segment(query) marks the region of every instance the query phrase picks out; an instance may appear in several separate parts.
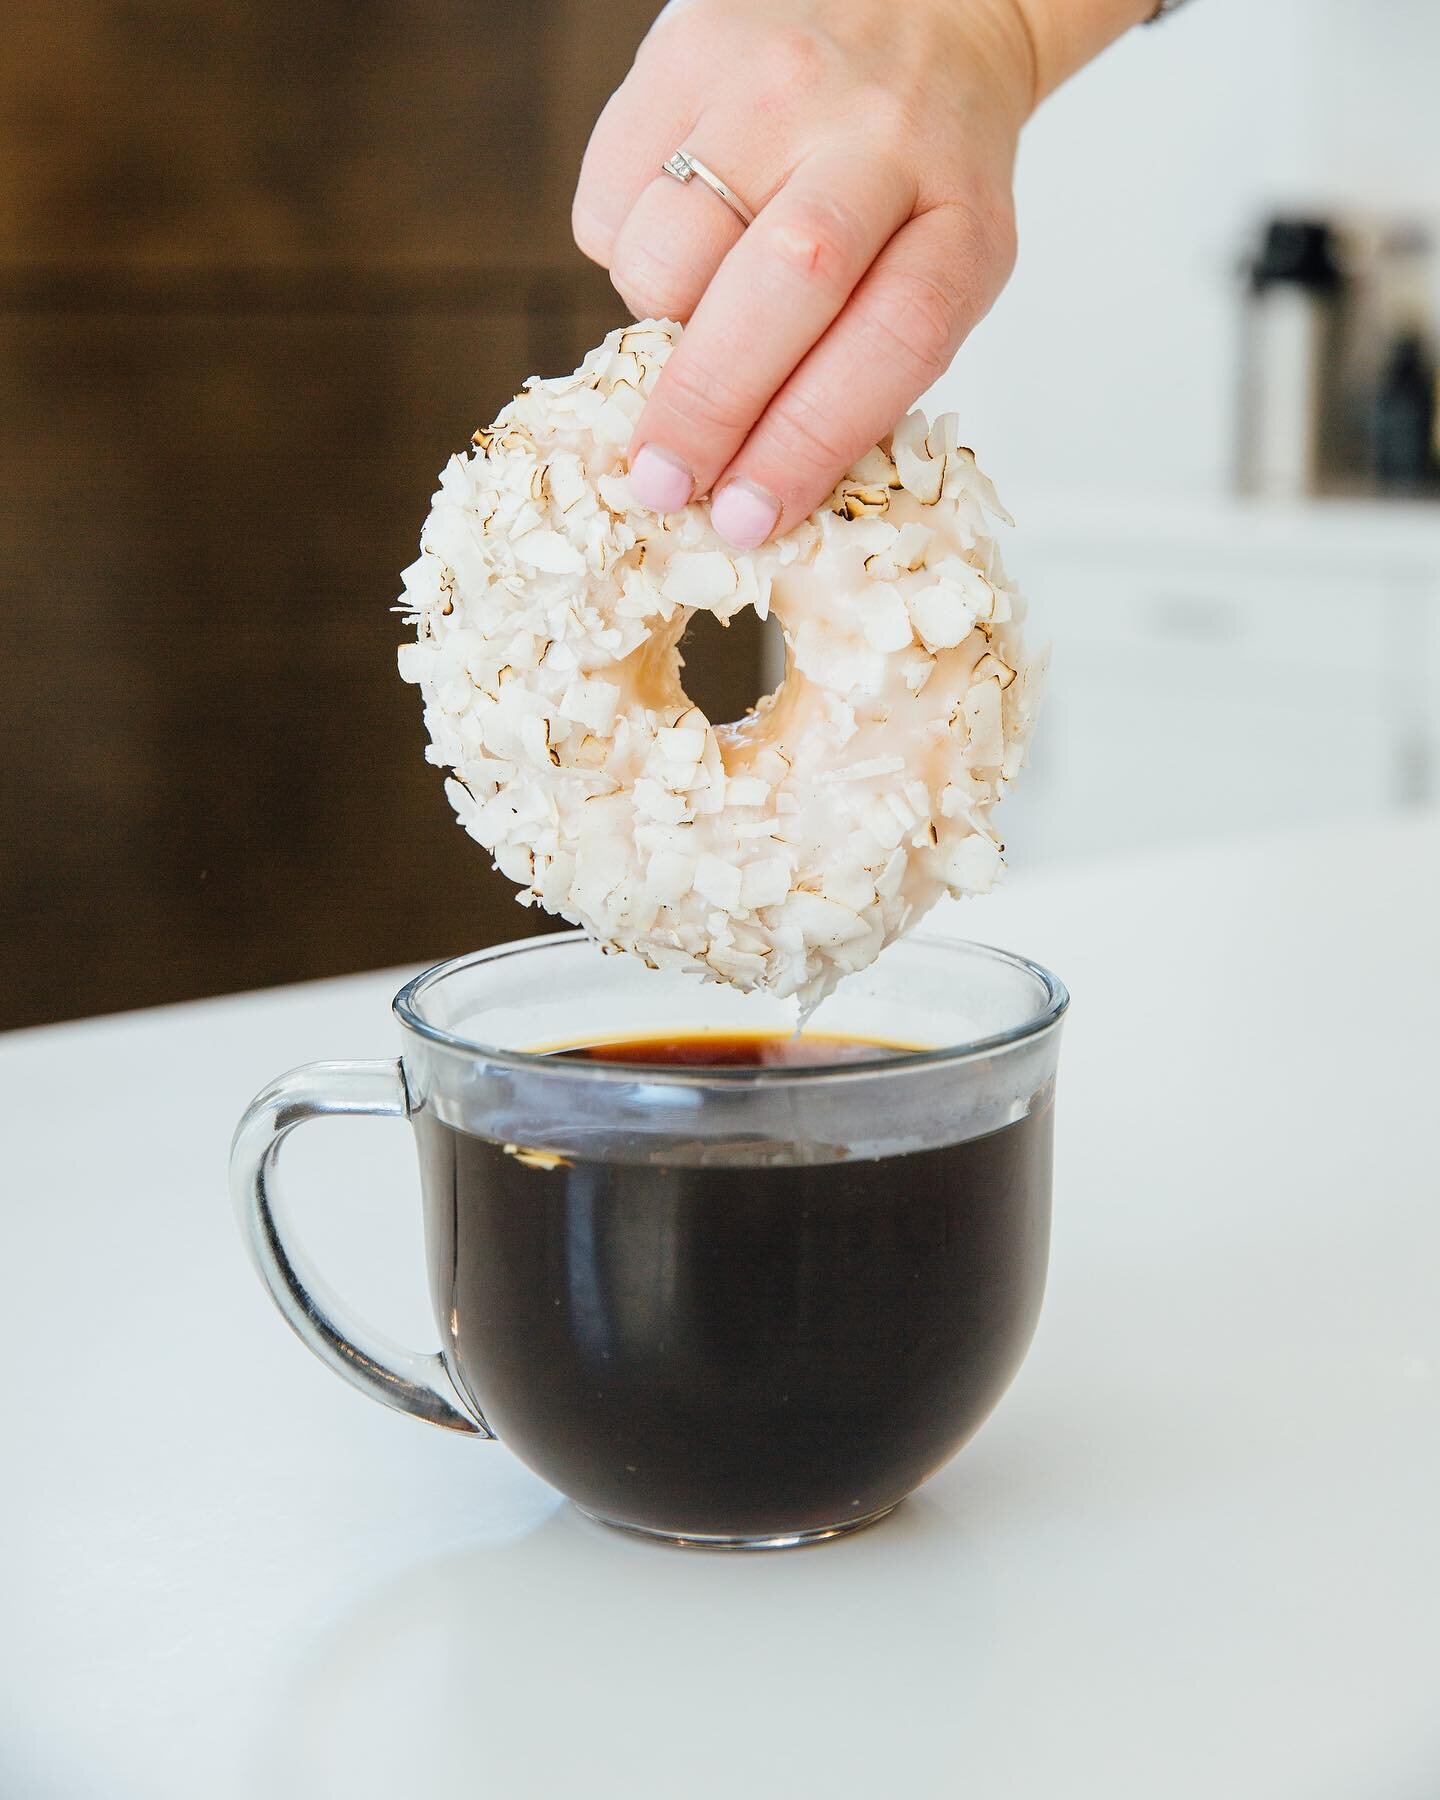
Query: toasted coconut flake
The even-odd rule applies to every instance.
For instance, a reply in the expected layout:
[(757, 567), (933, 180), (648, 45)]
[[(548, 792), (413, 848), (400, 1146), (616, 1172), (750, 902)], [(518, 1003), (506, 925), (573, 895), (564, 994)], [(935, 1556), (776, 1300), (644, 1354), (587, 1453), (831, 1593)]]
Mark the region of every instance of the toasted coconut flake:
[(506, 1142), (503, 1146), (503, 1152), (525, 1167), (545, 1172), (573, 1166), (571, 1160), (559, 1152)]
[(1016, 677), (1016, 670), (1008, 665), (992, 652), (987, 652), (976, 662), (973, 674), (975, 680), (997, 679), (1002, 690), (1009, 687)]
[(884, 488), (893, 488), (900, 485), (898, 473), (891, 457), (883, 446), (877, 445), (863, 455), (851, 471), (850, 480), (859, 487), (867, 489)]
[(890, 501), (890, 490), (886, 485), (866, 486), (844, 481), (837, 490), (835, 511), (851, 521), (880, 516), (888, 510)]
[(939, 501), (944, 480), (945, 458), (933, 454), (927, 441), (923, 415), (911, 414), (896, 430), (893, 439), (893, 455), (901, 483), (922, 505), (931, 506)]
[(1000, 685), (997, 680), (983, 680), (968, 690), (963, 705), (963, 713), (968, 731), (968, 740), (964, 756), (967, 766), (984, 768), (998, 766), (1003, 759), (1003, 740)]
[(929, 528), (911, 522), (900, 527), (891, 543), (867, 556), (865, 563), (866, 572), (874, 579), (889, 582), (924, 567), (929, 547), (934, 535)]

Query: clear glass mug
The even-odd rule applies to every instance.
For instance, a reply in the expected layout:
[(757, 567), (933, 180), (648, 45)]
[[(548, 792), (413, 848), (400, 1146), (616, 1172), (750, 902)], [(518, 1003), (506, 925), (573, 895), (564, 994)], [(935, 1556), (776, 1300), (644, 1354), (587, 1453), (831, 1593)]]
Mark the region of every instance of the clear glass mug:
[[(824, 1033), (922, 1047), (877, 1059), (807, 1066), (691, 1068), (556, 1058), (553, 1048), (652, 1035), (790, 1029), (791, 1007), (601, 954), (582, 933), (562, 933), (505, 945), (442, 964), (409, 983), (393, 1002), (404, 1040), (400, 1061), (316, 1063), (279, 1078), (246, 1111), (232, 1146), (233, 1195), (254, 1263), (282, 1314), (316, 1355), (367, 1394), (433, 1423), (501, 1442), (593, 1517), (675, 1542), (767, 1548), (834, 1536), (880, 1518), (952, 1456), (988, 1415), (1020, 1365), (1039, 1315), (1048, 1252), (1054, 1083), (1066, 989), (1040, 966), (996, 949), (914, 934), (843, 984), (822, 1009)], [(290, 1233), (274, 1174), (281, 1144), (299, 1123), (335, 1113), (408, 1117), (418, 1141), (429, 1284), (442, 1347), (437, 1354), (402, 1349), (356, 1318), (309, 1267)]]

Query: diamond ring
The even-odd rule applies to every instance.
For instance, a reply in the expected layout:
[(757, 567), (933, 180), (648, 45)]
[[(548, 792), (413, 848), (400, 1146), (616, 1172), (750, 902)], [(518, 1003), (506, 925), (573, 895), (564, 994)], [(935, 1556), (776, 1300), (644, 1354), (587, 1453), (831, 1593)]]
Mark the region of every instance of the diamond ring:
[(755, 215), (727, 183), (697, 157), (681, 148), (662, 164), (662, 171), (684, 184), (697, 175), (716, 194), (747, 227), (752, 223)]

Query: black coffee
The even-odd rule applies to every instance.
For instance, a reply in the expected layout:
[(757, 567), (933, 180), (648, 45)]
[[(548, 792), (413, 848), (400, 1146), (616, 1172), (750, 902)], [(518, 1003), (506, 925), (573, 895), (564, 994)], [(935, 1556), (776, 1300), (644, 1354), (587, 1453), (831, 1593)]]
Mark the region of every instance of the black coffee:
[(794, 1067), (833, 1066), (888, 1059), (913, 1053), (917, 1046), (815, 1033), (797, 1034), (774, 1031), (663, 1035), (605, 1041), (566, 1048), (550, 1053), (563, 1059), (615, 1062), (653, 1066), (667, 1065), (694, 1068), (735, 1067)]
[[(576, 1158), (553, 1163), (418, 1116), (433, 1297), (452, 1367), (501, 1440), (534, 1470), (591, 1511), (682, 1535), (783, 1535), (865, 1517), (893, 1504), (944, 1463), (987, 1415), (1018, 1367), (1039, 1316), (1048, 1248), (1052, 1114), (1049, 1105), (1019, 1122), (963, 1144), (876, 1159), (759, 1167), (676, 1167)], [(636, 1040), (563, 1053), (601, 1060), (703, 1067), (808, 1060), (869, 1060), (899, 1051), (881, 1044), (778, 1038)]]

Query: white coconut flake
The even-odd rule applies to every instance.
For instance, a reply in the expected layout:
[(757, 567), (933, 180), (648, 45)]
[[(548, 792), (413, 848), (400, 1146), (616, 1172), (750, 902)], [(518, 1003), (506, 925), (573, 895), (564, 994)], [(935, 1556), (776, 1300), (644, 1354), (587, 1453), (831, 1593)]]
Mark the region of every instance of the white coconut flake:
[(749, 910), (781, 904), (788, 894), (791, 876), (791, 864), (783, 857), (758, 858), (744, 867), (741, 872), (741, 902)]
[(726, 794), (728, 806), (733, 809), (766, 805), (773, 790), (771, 784), (753, 776), (731, 776), (727, 783)]
[(878, 586), (868, 598), (863, 629), (867, 642), (872, 649), (886, 654), (906, 649), (913, 643), (914, 635), (909, 614), (903, 597), (892, 587)]
[(782, 909), (787, 922), (798, 928), (806, 945), (832, 947), (864, 934), (868, 928), (865, 921), (852, 910), (819, 894), (802, 890), (791, 895)]
[(514, 540), (513, 548), (516, 561), (539, 572), (562, 574), (575, 574), (584, 569), (584, 559), (558, 531), (537, 526)]
[[(520, 888), (519, 899), (580, 923), (605, 947), (797, 1000), (805, 1016), (844, 974), (865, 966), (942, 895), (985, 892), (1003, 866), (989, 811), (1023, 764), (1044, 662), (1027, 660), (1017, 626), (1025, 607), (1007, 578), (987, 520), (1008, 518), (949, 415), (930, 424), (916, 411), (857, 462), (817, 513), (759, 551), (738, 554), (714, 534), (703, 502), (663, 519), (631, 503), (624, 457), (637, 419), (680, 328), (649, 320), (611, 334), (572, 375), (531, 383), (441, 476), (399, 606), (416, 634), (399, 652), (400, 674), (423, 692), (430, 761), (454, 771), (445, 788), (458, 820)], [(727, 621), (746, 606), (777, 615), (788, 645), (785, 681), (739, 728), (713, 727), (682, 689), (677, 637), (697, 610)]]
[(651, 892), (662, 906), (671, 905), (685, 897), (694, 885), (696, 866), (694, 859), (678, 852), (661, 850), (652, 857), (646, 868), (646, 880)]
[(682, 551), (673, 552), (667, 563), (661, 589), (667, 598), (682, 606), (715, 610), (724, 601), (736, 594), (739, 582), (736, 566), (731, 557), (718, 551)]
[(733, 863), (706, 852), (699, 857), (696, 864), (694, 886), (701, 897), (728, 914), (740, 904), (742, 884), (741, 871)]
[(908, 596), (909, 617), (916, 633), (930, 652), (957, 647), (971, 633), (976, 616), (956, 584), (941, 579)]
[(835, 769), (823, 771), (816, 779), (826, 782), (866, 782), (878, 777), (898, 774), (904, 771), (905, 764), (904, 757), (897, 755), (875, 757)]

